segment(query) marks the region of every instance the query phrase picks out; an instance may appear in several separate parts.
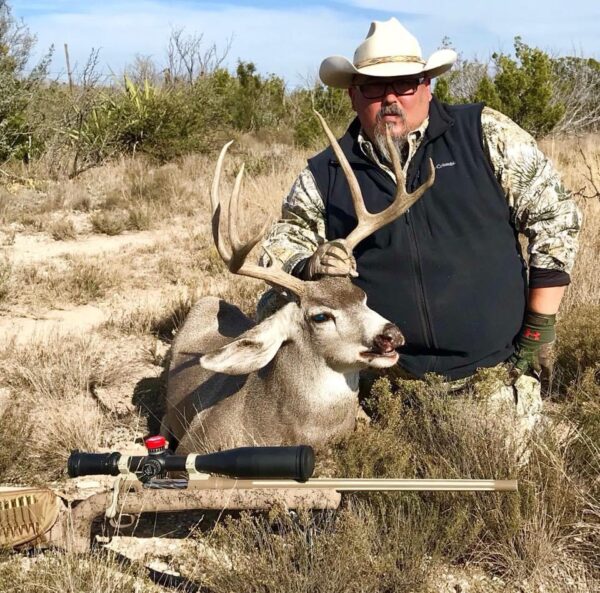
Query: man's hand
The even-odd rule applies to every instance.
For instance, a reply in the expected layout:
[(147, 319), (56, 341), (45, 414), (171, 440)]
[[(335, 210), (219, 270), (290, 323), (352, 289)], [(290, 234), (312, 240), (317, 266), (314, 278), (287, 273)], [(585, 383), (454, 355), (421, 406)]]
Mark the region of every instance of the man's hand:
[(357, 276), (355, 259), (351, 252), (346, 246), (344, 240), (335, 240), (320, 245), (315, 252), (309, 259), (302, 273), (303, 279), (312, 280), (323, 275), (336, 276)]
[(516, 342), (516, 350), (509, 360), (512, 365), (514, 374), (520, 375), (532, 372), (538, 377), (542, 374), (549, 374), (551, 370), (552, 359), (551, 354), (551, 346), (555, 339), (555, 315), (536, 313), (530, 311), (526, 313), (524, 323)]

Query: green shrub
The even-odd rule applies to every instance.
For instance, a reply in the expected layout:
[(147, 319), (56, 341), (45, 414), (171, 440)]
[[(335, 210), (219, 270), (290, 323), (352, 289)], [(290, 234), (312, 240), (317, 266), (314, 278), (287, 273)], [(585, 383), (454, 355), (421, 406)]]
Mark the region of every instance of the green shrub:
[(325, 136), (318, 120), (312, 110), (317, 110), (324, 118), (332, 130), (338, 135), (344, 132), (354, 115), (346, 90), (316, 84), (313, 89), (304, 89), (296, 91), (292, 97), (292, 102), (294, 106), (294, 140), (299, 146), (312, 148), (323, 145)]

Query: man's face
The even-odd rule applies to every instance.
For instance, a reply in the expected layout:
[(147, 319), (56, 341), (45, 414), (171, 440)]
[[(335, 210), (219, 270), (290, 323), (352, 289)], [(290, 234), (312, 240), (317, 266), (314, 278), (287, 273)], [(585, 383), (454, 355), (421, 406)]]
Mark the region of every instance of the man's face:
[(355, 85), (349, 89), (349, 93), (353, 107), (359, 118), (363, 129), (371, 141), (375, 141), (377, 133), (385, 135), (385, 126), (391, 126), (392, 137), (398, 140), (405, 138), (412, 131), (418, 128), (428, 116), (431, 97), (430, 80), (426, 78), (418, 80), (414, 77), (390, 78), (357, 77)]

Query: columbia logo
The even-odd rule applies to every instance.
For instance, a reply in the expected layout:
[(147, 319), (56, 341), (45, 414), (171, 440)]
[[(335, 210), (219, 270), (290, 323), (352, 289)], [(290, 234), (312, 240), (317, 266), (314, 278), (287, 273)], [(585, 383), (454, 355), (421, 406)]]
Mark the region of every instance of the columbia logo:
[(440, 169), (448, 167), (452, 167), (456, 165), (455, 161), (449, 161), (451, 162), (440, 163), (436, 164), (435, 167), (436, 169)]

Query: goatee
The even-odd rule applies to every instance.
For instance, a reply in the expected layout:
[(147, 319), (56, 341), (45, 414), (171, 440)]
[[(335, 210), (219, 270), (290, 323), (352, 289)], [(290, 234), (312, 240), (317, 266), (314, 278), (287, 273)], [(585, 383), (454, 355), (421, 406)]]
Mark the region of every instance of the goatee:
[[(400, 106), (396, 104), (386, 106), (383, 106), (377, 116), (374, 131), (374, 143), (379, 153), (387, 162), (391, 162), (391, 158), (386, 139), (386, 129), (390, 129), (392, 142), (400, 157), (406, 144), (407, 138), (406, 117)], [(394, 133), (394, 124), (387, 122), (383, 119), (385, 115), (397, 115), (401, 120), (401, 125), (402, 131), (399, 133)]]

